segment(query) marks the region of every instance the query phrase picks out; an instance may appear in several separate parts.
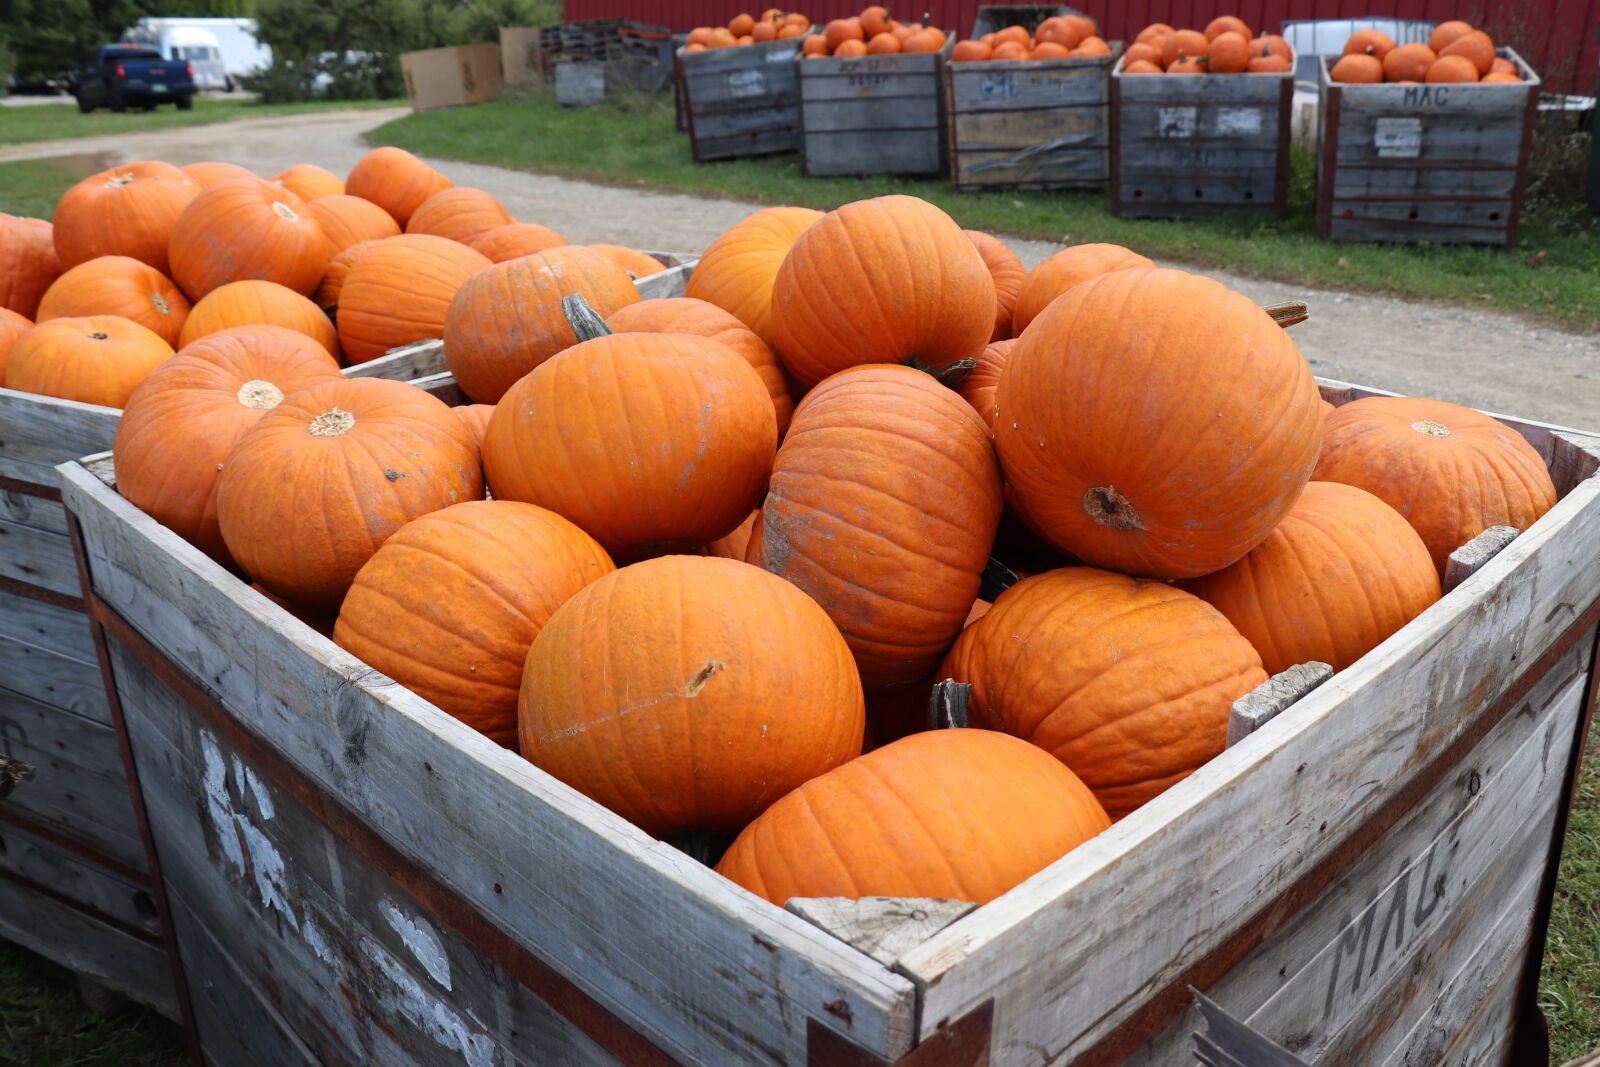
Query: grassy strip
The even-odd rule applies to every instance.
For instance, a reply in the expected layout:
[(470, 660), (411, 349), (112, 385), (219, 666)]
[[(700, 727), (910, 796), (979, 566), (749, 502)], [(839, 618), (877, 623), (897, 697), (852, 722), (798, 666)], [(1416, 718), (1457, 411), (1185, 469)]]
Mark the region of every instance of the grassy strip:
[(84, 1006), (71, 987), (56, 982), (36, 958), (0, 941), (0, 1063), (22, 1067), (179, 1067), (188, 1063), (177, 1028), (149, 1011), (131, 1010), (109, 1017), (97, 1015)]
[(0, 145), (5, 145), (151, 131), (171, 128), (212, 124), (246, 118), (269, 118), (324, 111), (397, 106), (397, 101), (322, 101), (282, 104), (263, 104), (248, 100), (224, 100), (201, 98), (196, 100), (192, 110), (185, 112), (170, 106), (162, 106), (151, 112), (133, 110), (118, 114), (101, 109), (88, 114), (80, 114), (74, 104), (0, 107)]
[(1545, 953), (1539, 1001), (1551, 1028), (1551, 1063), (1564, 1063), (1600, 1048), (1600, 730), (1591, 735), (1584, 773), (1569, 823)]
[(826, 209), (860, 198), (894, 192), (911, 193), (938, 204), (966, 227), (1049, 241), (1118, 243), (1163, 260), (1324, 287), (1373, 291), (1477, 307), (1506, 309), (1581, 329), (1600, 329), (1600, 231), (1570, 210), (1540, 209), (1525, 212), (1520, 246), (1510, 250), (1456, 246), (1390, 246), (1323, 242), (1314, 234), (1314, 157), (1295, 153), (1289, 217), (1283, 220), (1226, 218), (1192, 222), (1114, 219), (1104, 195), (1095, 193), (1008, 192), (954, 193), (947, 180), (806, 178), (797, 154), (696, 165), (686, 136), (675, 132), (671, 94), (635, 94), (586, 110), (562, 111), (548, 90), (535, 90), (476, 107), (422, 112), (399, 119), (367, 134), (371, 143), (397, 145), (421, 154), (565, 176), (604, 184), (653, 188), (766, 203), (800, 204)]
[(52, 220), (56, 202), (67, 189), (96, 170), (91, 161), (84, 157), (63, 157), (56, 159), (31, 160), (0, 164), (0, 213)]

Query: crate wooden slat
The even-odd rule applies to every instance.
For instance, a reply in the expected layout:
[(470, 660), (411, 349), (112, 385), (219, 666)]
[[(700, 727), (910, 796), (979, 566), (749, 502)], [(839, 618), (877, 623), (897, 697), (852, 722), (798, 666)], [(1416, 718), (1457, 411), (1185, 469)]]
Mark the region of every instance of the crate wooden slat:
[(1270, 212), (1282, 216), (1287, 210), (1293, 74), (1175, 75), (1124, 75), (1120, 58), (1110, 75), (1112, 124), (1111, 189), (1113, 214), (1124, 217), (1186, 218), (1228, 213)]
[(1541, 79), (1514, 50), (1502, 48), (1499, 54), (1516, 65), (1524, 80), (1521, 85), (1344, 85), (1331, 81), (1327, 56), (1320, 59), (1320, 97), (1318, 131), (1318, 232), (1324, 239), (1396, 242), (1464, 242), (1506, 245), (1515, 244)]
[[(353, 1061), (833, 1063), (868, 1052), (892, 1063), (919, 1041), (943, 1063), (1185, 1062), (1190, 982), (1269, 1038), (1327, 1062), (1434, 1064), (1467, 1047), (1496, 1057), (1508, 1048), (1526, 973), (1537, 973), (1539, 911), (1593, 688), (1600, 603), (1600, 444), (1543, 424), (1510, 421), (1550, 463), (1562, 501), (1422, 616), (1169, 791), (997, 901), (971, 912), (885, 965), (737, 889), (474, 733), (300, 625), (115, 495), (108, 458), (63, 466), (64, 497), (81, 530), (95, 610), (158, 838), (180, 837), (162, 879), (183, 910), (175, 932), (187, 969), (207, 975), (193, 1012), (208, 1048), (231, 1063)], [(1372, 391), (1323, 381), (1324, 395), (1340, 404)]]
[(680, 48), (676, 54), (683, 100), (694, 159), (698, 162), (790, 152), (799, 149), (799, 91), (795, 63), (803, 37), (688, 54)]
[(955, 42), (953, 33), (938, 53), (875, 55), (858, 57), (797, 59), (800, 102), (801, 149), (805, 174), (815, 176), (892, 174), (937, 176), (944, 168), (943, 72)]

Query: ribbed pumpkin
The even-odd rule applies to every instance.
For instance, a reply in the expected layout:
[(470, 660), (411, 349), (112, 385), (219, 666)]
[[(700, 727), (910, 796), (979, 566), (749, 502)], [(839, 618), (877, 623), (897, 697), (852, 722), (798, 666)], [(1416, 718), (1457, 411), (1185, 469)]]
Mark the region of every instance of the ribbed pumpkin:
[(33, 317), (43, 294), (63, 271), (56, 251), (51, 222), (0, 213), (0, 306), (27, 317)]
[(346, 275), (338, 296), (337, 328), (345, 359), (353, 364), (377, 358), (395, 346), (444, 336), (446, 318), (454, 298), (469, 278), (491, 266), (488, 260), (465, 245), (430, 235), (403, 235), (382, 241), (360, 256)]
[(274, 281), (305, 296), (314, 292), (332, 256), (332, 248), (315, 219), (302, 214), (305, 204), (287, 190), (267, 182), (224, 181), (199, 192), (184, 210), (173, 228), (170, 249), (173, 278), (195, 302), (221, 285), (240, 280)]
[(173, 350), (160, 336), (130, 320), (115, 316), (89, 316), (56, 319), (40, 323), (16, 341), (6, 365), (5, 387), (15, 390), (121, 409), (134, 389), (147, 375), (173, 355)]
[(1087, 244), (1067, 248), (1049, 257), (1030, 271), (1018, 294), (1013, 315), (1013, 336), (1020, 336), (1027, 326), (1056, 298), (1087, 279), (1118, 270), (1155, 267), (1154, 263), (1147, 258), (1121, 246), (1110, 244)]
[(1261, 542), (1297, 499), (1315, 463), (1322, 438), (1320, 398), (1311, 370), (1283, 329), (1249, 299), (1208, 278), (1166, 269), (1128, 269), (1093, 277), (1054, 301), (1017, 340), (997, 389), (994, 437), (1014, 508), (1048, 541), (1087, 563), (1132, 574), (1169, 578), (1196, 577), (1226, 567)]
[(228, 551), (246, 572), (278, 595), (307, 608), (335, 612), (356, 574), (383, 542), (410, 520), (462, 501), (483, 499), (484, 489), (478, 453), (469, 431), (442, 402), (408, 384), (381, 379), (355, 378), (323, 383), (290, 395), (246, 432), (229, 456), (217, 488), (219, 526)]
[(1049, 751), (1083, 779), (1114, 819), (1134, 810), (1223, 751), (1231, 703), (1268, 678), (1256, 651), (1215, 607), (1175, 587), (1089, 568), (1065, 568), (1026, 579), (999, 595), (988, 613), (959, 636), (936, 675), (972, 684), (968, 711), (974, 725), (1004, 731)]
[(244, 433), (287, 395), (340, 377), (337, 366), (326, 353), (278, 328), (242, 327), (210, 335), (188, 346), (149, 375), (129, 399), (113, 444), (118, 493), (223, 565), (232, 563), (217, 526), (216, 489), (225, 460)]
[(804, 385), (813, 385), (835, 372), (866, 363), (897, 363), (915, 359), (935, 367), (979, 354), (993, 332), (996, 304), (993, 279), (981, 256), (962, 230), (942, 210), (916, 197), (893, 195), (850, 203), (832, 212), (805, 232), (786, 256), (773, 283), (772, 306), (775, 349), (789, 372)]
[(717, 865), (717, 872), (779, 907), (794, 897), (923, 897), (988, 903), (1110, 826), (1106, 813), (1075, 774), (1036, 748), (1004, 735), (982, 730), (950, 729), (915, 734), (887, 745), (810, 782), (778, 801), (743, 831)]
[(198, 187), (203, 189), (227, 180), (242, 179), (261, 180), (256, 174), (244, 167), (233, 163), (218, 161), (208, 161), (184, 165), (180, 169), (194, 181)]
[(453, 187), (433, 194), (413, 213), (406, 225), (406, 232), (430, 234), (469, 244), (476, 237), (501, 226), (512, 224), (516, 221), (493, 195), (483, 190), (469, 187)]
[(315, 164), (299, 163), (289, 167), (272, 176), (271, 181), (278, 183), (304, 201), (309, 202), (319, 198), (344, 194), (344, 182), (338, 176)]
[(516, 748), (518, 693), (530, 645), (554, 612), (583, 587), (614, 570), (611, 560), (593, 539), (562, 517), (527, 503), (477, 500), (460, 503), (409, 522), (385, 542), (360, 570), (340, 609), (334, 632), (335, 643), (501, 745)]
[(250, 280), (229, 283), (214, 289), (196, 304), (184, 324), (180, 342), (184, 346), (209, 334), (237, 326), (261, 324), (281, 326), (309, 336), (336, 358), (339, 352), (337, 333), (327, 315), (307, 297), (274, 282)]
[(959, 396), (919, 370), (889, 365), (870, 365), (837, 374), (813, 390), (799, 406), (775, 462), (757, 533), (752, 539), (748, 560), (790, 581), (817, 600), (845, 635), (868, 691), (925, 677), (960, 629), (979, 587), (1003, 505), (1000, 476), (983, 422)]
[(1014, 337), (1013, 314), (1019, 292), (1028, 275), (1028, 271), (1018, 256), (1000, 239), (982, 231), (966, 230), (967, 234), (988, 268), (995, 287), (996, 307), (994, 328), (989, 340), (997, 341)]
[(1364, 490), (1334, 482), (1311, 481), (1296, 504), (1263, 543), (1229, 568), (1184, 584), (1185, 588), (1220, 610), (1257, 649), (1270, 675), (1315, 659), (1343, 670), (1440, 598), (1440, 577), (1422, 540), (1393, 508)]
[(800, 235), (824, 216), (820, 211), (795, 207), (774, 207), (756, 211), (722, 233), (707, 247), (692, 273), (684, 295), (712, 303), (733, 314), (753, 330), (771, 348), (775, 343), (771, 314), (773, 284), (783, 260)]
[(467, 243), (495, 263), (500, 263), (567, 244), (566, 238), (551, 228), (534, 223), (519, 222), (497, 227), (478, 235)]
[(579, 341), (561, 308), (564, 297), (580, 294), (603, 319), (640, 297), (627, 273), (602, 254), (581, 246), (565, 246), (494, 265), (474, 275), (455, 295), (443, 328), (445, 360), (464, 392), (476, 402), (497, 402), (519, 379), (552, 356)]
[(345, 192), (370, 201), (383, 208), (402, 227), (406, 226), (413, 213), (433, 194), (452, 187), (453, 183), (440, 172), (405, 150), (392, 147), (381, 147), (366, 154), (350, 172), (345, 183)]
[(7, 309), (0, 307), (0, 387), (5, 387), (5, 369), (11, 352), (18, 340), (33, 327), (34, 323), (25, 317)]
[(621, 245), (609, 244), (592, 244), (587, 247), (604, 255), (621, 267), (635, 279), (644, 277), (658, 273), (666, 269), (663, 263), (641, 251)]
[(623, 333), (597, 337), (556, 355), (514, 385), (497, 404), (483, 446), (485, 468), (494, 498), (520, 500), (546, 507), (577, 523), (618, 558), (637, 558), (662, 551), (691, 551), (732, 531), (759, 502), (773, 461), (777, 436), (770, 398), (759, 377), (737, 353), (716, 340), (684, 334)]
[(1015, 344), (1016, 339), (1006, 339), (990, 343), (977, 358), (977, 366), (957, 384), (958, 392), (981, 417), (992, 433), (995, 397), (999, 381)]
[(347, 195), (321, 197), (306, 203), (303, 213), (316, 220), (336, 255), (358, 244), (398, 235), (403, 231), (381, 207), (361, 198)]
[(858, 756), (863, 738), (863, 697), (847, 648), (822, 610), (792, 586), (741, 562), (708, 557), (668, 556), (623, 568), (586, 586), (563, 605), (541, 629), (528, 654), (519, 703), (521, 753), (532, 762), (657, 837), (687, 830), (736, 831), (793, 788)]
[(97, 315), (115, 315), (134, 321), (159, 335), (171, 346), (177, 346), (190, 309), (189, 301), (173, 282), (153, 267), (127, 256), (104, 256), (83, 263), (65, 272), (51, 286), (39, 303), (37, 316), (39, 320)]
[(344, 281), (357, 259), (384, 238), (356, 243), (339, 252), (330, 260), (329, 265), (312, 299), (315, 304), (331, 316), (334, 312), (329, 309), (336, 309)]
[(1555, 504), (1558, 496), (1549, 472), (1539, 455), (1520, 434), (1488, 415), (1448, 402), (1419, 398), (1368, 397), (1341, 405), (1325, 419), (1326, 431), (1314, 478), (1357, 486), (1387, 502), (1417, 530), (1442, 576), (1449, 554), (1492, 525), (1507, 525), (1524, 531)]
[(762, 380), (771, 396), (780, 440), (787, 431), (793, 412), (793, 405), (782, 370), (775, 356), (756, 334), (730, 313), (705, 301), (689, 298), (655, 298), (626, 305), (607, 317), (607, 325), (616, 332), (688, 333), (712, 338), (726, 344), (747, 361)]
[(471, 432), (481, 451), (483, 441), (486, 434), (489, 421), (496, 406), (484, 404), (467, 404), (451, 407), (452, 411)]
[(710, 541), (701, 549), (700, 554), (744, 561), (755, 526), (759, 520), (760, 512), (757, 508), (742, 523), (727, 535)]
[(139, 260), (169, 275), (169, 244), (178, 218), (201, 190), (194, 180), (175, 167), (157, 161), (138, 161), (103, 171), (80, 182), (62, 195), (55, 208), (54, 241), (61, 264), (66, 269), (100, 256), (123, 255)]

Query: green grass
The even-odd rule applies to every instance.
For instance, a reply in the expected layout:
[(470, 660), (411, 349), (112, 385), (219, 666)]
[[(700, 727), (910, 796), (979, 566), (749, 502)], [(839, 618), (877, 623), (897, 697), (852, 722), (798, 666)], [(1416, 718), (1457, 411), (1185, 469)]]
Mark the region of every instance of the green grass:
[(1591, 734), (1584, 773), (1569, 825), (1546, 948), (1539, 1001), (1551, 1027), (1551, 1063), (1563, 1063), (1600, 1048), (1600, 729)]
[(212, 124), (247, 118), (269, 118), (321, 111), (398, 106), (400, 102), (384, 100), (322, 101), (282, 104), (263, 104), (248, 100), (203, 99), (196, 100), (192, 110), (183, 113), (172, 106), (164, 105), (151, 112), (133, 110), (118, 115), (103, 109), (81, 115), (73, 103), (0, 108), (0, 146), (52, 140), (81, 138)]
[(0, 941), (0, 1063), (10, 1067), (181, 1067), (188, 1062), (182, 1046), (180, 1032), (168, 1022), (146, 1011), (132, 1009), (109, 1017), (99, 1016), (84, 1006), (73, 989), (61, 983), (45, 964), (34, 957)]
[(521, 93), (478, 107), (415, 113), (367, 133), (368, 140), (425, 154), (630, 187), (646, 187), (766, 203), (789, 203), (827, 209), (848, 201), (891, 192), (913, 193), (941, 206), (965, 227), (1059, 242), (1109, 241), (1176, 263), (1333, 288), (1366, 290), (1482, 308), (1498, 308), (1581, 329), (1600, 328), (1600, 233), (1592, 219), (1569, 208), (1527, 210), (1520, 246), (1510, 250), (1454, 246), (1392, 246), (1329, 243), (1316, 238), (1313, 212), (1315, 162), (1308, 153), (1296, 153), (1289, 219), (1231, 219), (1186, 222), (1113, 219), (1105, 196), (1097, 193), (999, 192), (955, 194), (947, 180), (805, 178), (796, 154), (698, 165), (692, 161), (688, 138), (674, 130), (671, 94), (636, 94), (583, 111), (561, 111), (546, 90)]
[(0, 212), (52, 220), (56, 202), (65, 191), (78, 181), (100, 169), (89, 157), (79, 156), (0, 163)]

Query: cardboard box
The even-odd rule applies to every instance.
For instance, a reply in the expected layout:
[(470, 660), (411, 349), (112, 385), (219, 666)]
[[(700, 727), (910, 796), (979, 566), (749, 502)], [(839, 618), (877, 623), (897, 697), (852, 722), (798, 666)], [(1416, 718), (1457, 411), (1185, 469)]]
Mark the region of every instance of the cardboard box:
[(501, 82), (498, 46), (492, 42), (401, 54), (401, 63), (411, 105), (416, 110), (473, 104), (494, 100), (500, 96)]
[(504, 85), (521, 85), (541, 82), (547, 74), (544, 54), (540, 44), (541, 27), (500, 27), (500, 46)]

